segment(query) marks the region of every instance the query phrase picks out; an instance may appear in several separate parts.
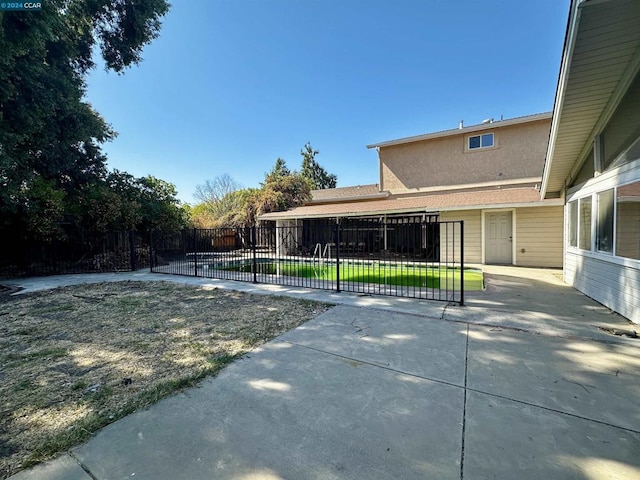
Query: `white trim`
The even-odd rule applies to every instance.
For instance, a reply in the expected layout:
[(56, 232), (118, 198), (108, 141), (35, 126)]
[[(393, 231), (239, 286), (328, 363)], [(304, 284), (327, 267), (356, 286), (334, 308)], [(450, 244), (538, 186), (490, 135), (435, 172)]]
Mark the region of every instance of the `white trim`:
[(579, 185), (573, 187), (567, 191), (566, 200), (566, 204), (570, 201), (597, 193), (600, 191), (635, 182), (640, 180), (640, 159), (639, 159), (604, 173), (597, 177), (594, 177)]
[(356, 201), (360, 201), (373, 200), (385, 198), (389, 197), (390, 193), (388, 191), (383, 193), (371, 194), (366, 195), (343, 197), (335, 197), (323, 199), (313, 199), (307, 202), (305, 205), (313, 205), (331, 203), (351, 202)]
[[(574, 188), (572, 193), (567, 195), (565, 209), (565, 227), (567, 232), (565, 236), (564, 247), (565, 263), (567, 254), (581, 255), (627, 267), (640, 269), (640, 260), (618, 256), (617, 251), (616, 233), (617, 229), (617, 188), (634, 183), (640, 182), (640, 159), (607, 172), (598, 177), (589, 180), (580, 186)], [(613, 253), (597, 251), (596, 247), (598, 202), (599, 202), (598, 194), (614, 188), (614, 224)], [(578, 204), (578, 223), (577, 227), (578, 242), (576, 247), (570, 246), (568, 240), (569, 219), (568, 212), (568, 204), (590, 197), (592, 206), (591, 229), (591, 250), (580, 249), (580, 212)]]
[(567, 247), (566, 255), (571, 255), (582, 256), (591, 258), (629, 268), (640, 270), (640, 260), (617, 256), (608, 253), (583, 250), (576, 247)]
[(573, 18), (569, 22), (565, 48), (562, 61), (554, 104), (551, 129), (543, 174), (541, 189), (541, 195), (543, 199), (547, 192), (555, 145), (558, 134), (560, 119), (560, 115), (564, 102), (565, 91), (567, 86), (571, 60), (575, 46), (579, 21), (581, 12), (578, 7), (586, 0), (573, 0), (569, 11), (573, 14)]
[[(553, 117), (543, 176), (541, 191), (542, 198), (546, 195), (551, 172), (554, 152), (561, 116), (566, 88), (570, 71), (570, 62), (576, 42), (578, 26), (582, 9), (608, 0), (573, 0), (571, 12), (575, 6), (575, 15), (571, 24), (567, 37), (566, 53), (564, 54), (553, 113)], [(637, 48), (629, 60), (605, 106), (595, 119), (595, 123), (589, 134), (588, 140), (577, 155), (565, 179), (565, 185), (575, 178), (584, 164), (594, 138), (601, 133), (611, 119), (636, 76), (640, 70), (640, 48)]]
[(595, 136), (593, 143), (593, 150), (594, 172), (594, 176), (600, 176), (603, 172), (604, 168), (603, 167), (604, 162), (603, 161), (604, 146), (602, 137), (602, 133)]
[[(470, 134), (465, 137), (465, 152), (469, 153), (494, 149), (498, 148), (497, 147), (495, 139), (496, 137), (495, 132), (475, 132)], [(482, 143), (482, 137), (486, 135), (491, 135), (492, 138), (491, 145), (483, 146)], [(478, 137), (480, 141), (480, 146), (472, 148), (470, 145), (470, 139)]]
[(447, 185), (428, 187), (418, 187), (410, 189), (389, 189), (388, 191), (395, 196), (415, 196), (416, 193), (421, 193), (449, 191), (472, 190), (481, 189), (485, 187), (497, 187), (495, 186), (505, 187), (518, 186), (515, 188), (522, 188), (522, 185), (539, 185), (541, 181), (541, 177), (526, 177), (528, 178), (523, 178), (495, 181), (482, 182), (462, 184), (452, 185)]
[(390, 214), (424, 214), (436, 214), (440, 212), (460, 211), (490, 209), (536, 208), (541, 207), (564, 206), (564, 199), (553, 199), (542, 202), (530, 203), (520, 203), (485, 205), (458, 206), (441, 208), (436, 207), (432, 208), (422, 207), (401, 209), (383, 210), (375, 210), (358, 212), (326, 213), (278, 216), (274, 214), (281, 213), (288, 213), (288, 211), (282, 212), (271, 212), (258, 217), (258, 220), (269, 221), (295, 219), (332, 218), (355, 217), (364, 216)]

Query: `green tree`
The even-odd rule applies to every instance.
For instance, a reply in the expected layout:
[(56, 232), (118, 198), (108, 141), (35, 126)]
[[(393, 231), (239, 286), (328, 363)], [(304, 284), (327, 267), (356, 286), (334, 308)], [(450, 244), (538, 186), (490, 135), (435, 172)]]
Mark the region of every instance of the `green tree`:
[(291, 175), (292, 173), (287, 166), (285, 160), (279, 157), (276, 161), (274, 166), (265, 176), (265, 180), (262, 184), (264, 187), (264, 184), (271, 181), (275, 181), (279, 178)]
[(178, 230), (188, 225), (188, 210), (176, 197), (177, 193), (174, 185), (151, 176), (136, 178), (127, 173), (116, 170), (108, 173), (104, 179), (98, 179), (91, 183), (85, 185), (76, 193), (70, 206), (76, 226), (82, 229), (101, 232), (112, 230), (123, 230), (136, 229), (142, 231), (148, 231), (153, 229), (170, 230)]
[[(160, 20), (170, 7), (165, 0), (51, 0), (43, 3), (41, 12), (0, 11), (0, 215), (3, 225), (39, 235), (43, 232), (53, 232), (61, 214), (69, 209), (67, 201), (75, 196), (81, 189), (106, 175), (105, 158), (100, 149), (100, 144), (113, 138), (115, 133), (104, 120), (84, 99), (87, 72), (95, 66), (93, 52), (99, 50), (106, 68), (120, 73), (130, 66), (140, 62), (143, 47), (159, 35)], [(34, 214), (33, 204), (23, 200), (39, 198), (43, 184), (60, 205), (36, 222), (28, 218)]]
[(309, 182), (311, 189), (320, 189), (335, 188), (337, 184), (337, 176), (334, 174), (330, 174), (322, 167), (318, 163), (315, 158), (319, 151), (313, 149), (308, 141), (303, 148), (300, 153), (302, 157), (301, 175)]

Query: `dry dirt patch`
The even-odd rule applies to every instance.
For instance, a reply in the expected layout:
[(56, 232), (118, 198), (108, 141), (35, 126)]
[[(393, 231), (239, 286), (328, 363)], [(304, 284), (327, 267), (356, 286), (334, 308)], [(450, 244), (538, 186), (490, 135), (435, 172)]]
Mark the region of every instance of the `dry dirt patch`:
[(20, 469), (51, 457), (84, 440), (98, 429), (183, 387), (193, 385), (201, 378), (215, 373), (236, 357), (315, 316), (328, 308), (326, 304), (274, 296), (258, 296), (239, 292), (193, 287), (161, 282), (120, 282), (68, 287), (22, 295), (0, 295), (0, 461), (0, 478), (5, 478)]

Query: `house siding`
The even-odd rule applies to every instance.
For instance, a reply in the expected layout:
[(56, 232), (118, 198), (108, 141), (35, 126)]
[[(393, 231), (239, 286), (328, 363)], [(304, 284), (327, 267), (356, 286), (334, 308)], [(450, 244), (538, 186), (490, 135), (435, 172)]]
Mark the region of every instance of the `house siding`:
[(530, 267), (548, 267), (561, 268), (563, 264), (563, 206), (553, 206), (552, 207), (520, 208), (516, 209), (516, 226), (515, 230), (516, 248), (516, 265)]
[(602, 259), (573, 252), (567, 252), (565, 259), (565, 265), (564, 276), (565, 282), (602, 304), (626, 317), (636, 323), (640, 323), (640, 267), (627, 266), (618, 264)]
[[(481, 210), (462, 210), (458, 211), (441, 212), (440, 217), (440, 222), (464, 220), (464, 259), (465, 263), (482, 263), (482, 243)], [(440, 238), (440, 253), (441, 261), (446, 262), (459, 261), (460, 236), (458, 230), (452, 235), (447, 235), (447, 230), (441, 227)]]
[(379, 148), (381, 189), (399, 194), (435, 187), (460, 185), (462, 178), (465, 184), (515, 180), (526, 178), (541, 177), (544, 164), (550, 129), (550, 119), (542, 119), (530, 123), (501, 127), (499, 122), (495, 122), (495, 129), (485, 131), (494, 133), (495, 146), (491, 148), (467, 151), (465, 147), (469, 133)]

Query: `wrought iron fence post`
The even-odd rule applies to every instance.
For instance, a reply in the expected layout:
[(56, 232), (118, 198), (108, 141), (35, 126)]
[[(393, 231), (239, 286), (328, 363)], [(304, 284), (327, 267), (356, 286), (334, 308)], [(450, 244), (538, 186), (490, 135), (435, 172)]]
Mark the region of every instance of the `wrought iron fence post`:
[(464, 221), (460, 221), (460, 254), (461, 258), (460, 263), (460, 306), (464, 306)]
[(340, 224), (338, 223), (338, 219), (336, 219), (336, 223), (334, 227), (334, 233), (336, 249), (336, 292), (340, 292), (340, 251)]
[(254, 224), (251, 229), (251, 241), (252, 259), (252, 263), (253, 283), (258, 283), (257, 280), (257, 228)]
[(150, 230), (149, 247), (149, 261), (150, 271), (153, 272), (154, 264), (154, 230)]
[(52, 261), (53, 273), (55, 274), (59, 273), (58, 270), (58, 255), (57, 246), (58, 242), (57, 238), (53, 238), (51, 246)]
[(197, 228), (193, 228), (193, 232), (194, 252), (193, 251), (194, 259), (194, 274), (197, 278), (198, 274), (198, 262), (197, 257), (198, 259), (197, 233)]
[(131, 272), (132, 271), (136, 271), (137, 269), (137, 265), (135, 247), (135, 238), (134, 231), (130, 229), (129, 234), (130, 257)]

